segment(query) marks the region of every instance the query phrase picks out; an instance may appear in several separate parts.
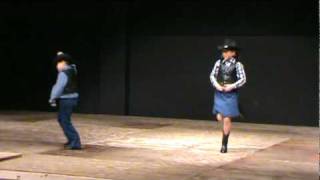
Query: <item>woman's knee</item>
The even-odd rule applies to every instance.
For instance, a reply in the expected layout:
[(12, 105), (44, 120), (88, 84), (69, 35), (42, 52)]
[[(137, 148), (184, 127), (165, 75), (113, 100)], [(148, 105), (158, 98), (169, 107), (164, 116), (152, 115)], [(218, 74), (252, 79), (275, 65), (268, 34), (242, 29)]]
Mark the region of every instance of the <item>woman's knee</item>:
[(232, 121), (230, 117), (224, 117), (223, 119), (224, 123), (232, 124), (231, 123)]
[(223, 119), (223, 117), (219, 112), (216, 116), (216, 117), (218, 121), (222, 121)]

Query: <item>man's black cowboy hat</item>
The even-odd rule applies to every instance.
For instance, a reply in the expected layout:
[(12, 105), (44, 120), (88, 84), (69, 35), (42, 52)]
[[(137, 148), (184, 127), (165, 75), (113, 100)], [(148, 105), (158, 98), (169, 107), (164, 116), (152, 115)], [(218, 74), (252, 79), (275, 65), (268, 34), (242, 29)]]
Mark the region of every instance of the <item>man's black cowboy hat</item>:
[(72, 58), (69, 54), (59, 51), (54, 59), (54, 62), (57, 63), (62, 62), (60, 61), (65, 61), (69, 64), (72, 64), (73, 63), (73, 59)]
[(236, 41), (229, 39), (225, 39), (223, 44), (219, 46), (218, 45), (218, 50), (223, 51), (232, 50), (237, 51), (241, 50), (240, 49), (237, 45)]

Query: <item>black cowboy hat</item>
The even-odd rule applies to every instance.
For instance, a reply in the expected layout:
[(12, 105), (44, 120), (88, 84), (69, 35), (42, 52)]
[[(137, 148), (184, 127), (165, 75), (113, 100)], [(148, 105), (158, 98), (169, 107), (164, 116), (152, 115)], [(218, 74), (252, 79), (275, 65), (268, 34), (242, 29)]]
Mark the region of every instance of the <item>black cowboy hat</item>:
[(68, 54), (60, 51), (60, 53), (59, 51), (54, 59), (54, 62), (57, 63), (62, 62), (60, 61), (65, 61), (69, 64), (72, 64), (73, 62), (73, 61), (72, 57)]
[(229, 39), (225, 39), (223, 45), (218, 46), (218, 50), (223, 51), (231, 50), (235, 51), (239, 51), (240, 49), (237, 45), (236, 41)]

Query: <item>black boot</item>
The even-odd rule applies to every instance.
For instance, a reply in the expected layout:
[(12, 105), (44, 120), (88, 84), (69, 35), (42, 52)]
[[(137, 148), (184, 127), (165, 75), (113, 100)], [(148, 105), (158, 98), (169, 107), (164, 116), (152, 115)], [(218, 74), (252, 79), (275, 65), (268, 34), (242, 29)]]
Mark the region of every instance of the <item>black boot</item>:
[(227, 153), (227, 148), (228, 142), (229, 134), (225, 135), (223, 132), (222, 145), (220, 152), (223, 153)]
[(70, 145), (70, 142), (68, 141), (62, 145), (65, 147), (66, 147)]

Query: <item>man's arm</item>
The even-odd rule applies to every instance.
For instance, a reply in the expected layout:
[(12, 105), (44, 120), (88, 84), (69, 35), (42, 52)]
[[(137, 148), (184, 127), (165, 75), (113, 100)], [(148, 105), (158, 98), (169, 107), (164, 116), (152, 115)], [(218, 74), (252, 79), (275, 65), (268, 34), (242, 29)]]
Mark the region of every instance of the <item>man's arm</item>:
[(51, 91), (50, 99), (49, 102), (53, 102), (53, 101), (61, 96), (63, 92), (68, 80), (67, 75), (63, 72), (59, 72), (56, 83), (53, 87)]

